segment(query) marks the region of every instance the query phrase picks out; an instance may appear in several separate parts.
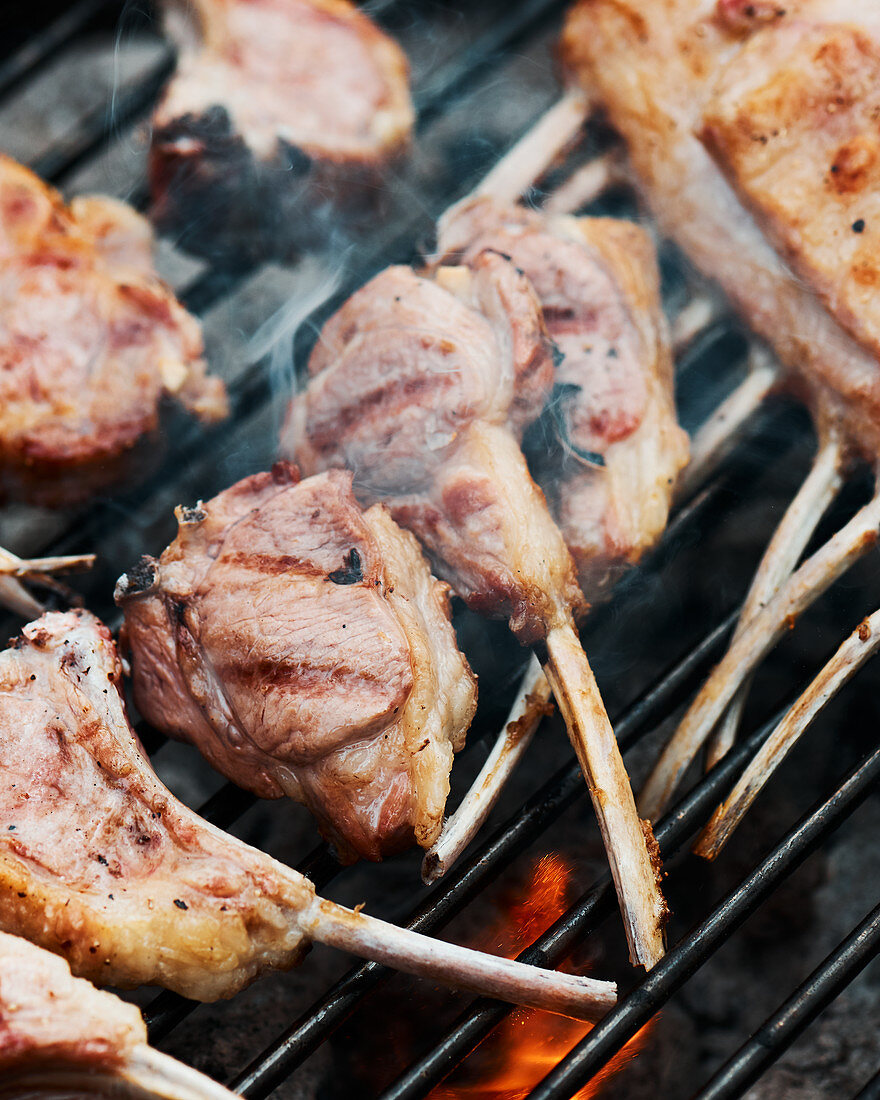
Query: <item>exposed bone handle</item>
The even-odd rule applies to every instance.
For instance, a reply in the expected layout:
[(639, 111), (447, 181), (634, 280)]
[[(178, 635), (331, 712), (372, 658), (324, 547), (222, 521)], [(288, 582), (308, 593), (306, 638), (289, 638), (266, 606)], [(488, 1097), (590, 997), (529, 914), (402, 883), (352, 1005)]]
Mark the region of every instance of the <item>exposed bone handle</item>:
[(616, 1003), (616, 985), (610, 982), (539, 968), (425, 936), (317, 897), (307, 911), (299, 916), (298, 923), (310, 938), (405, 972), (508, 1002), (592, 1021), (597, 1020)]
[[(734, 634), (734, 641), (741, 636), (750, 621), (771, 599), (794, 570), (820, 520), (843, 484), (842, 468), (845, 447), (835, 431), (820, 447), (810, 472), (784, 515), (769, 544), (753, 580)], [(710, 739), (706, 756), (706, 768), (712, 768), (733, 746), (750, 683), (748, 678), (731, 704), (724, 718)]]
[(789, 710), (765, 742), (728, 797), (715, 812), (694, 847), (696, 853), (708, 859), (715, 859), (762, 788), (793, 746), (823, 708), (880, 646), (880, 611), (876, 611), (847, 639)]
[(606, 848), (624, 922), (632, 961), (650, 970), (664, 954), (664, 926), (668, 911), (659, 884), (659, 868), (655, 867), (648, 849), (646, 832), (637, 812), (629, 778), (610, 722), (588, 661), (571, 624), (554, 627), (548, 634), (546, 673), (561, 711), (587, 783)]
[(122, 1079), (164, 1100), (238, 1100), (237, 1095), (205, 1075), (144, 1044), (134, 1049), (118, 1074)]
[(532, 657), (503, 729), (483, 767), (456, 811), (444, 823), (439, 837), (426, 853), (422, 865), (422, 879), (428, 885), (443, 876), (456, 861), (478, 831), (496, 803), (508, 779), (526, 750), (545, 712), (552, 693), (549, 684), (537, 659)]
[(654, 768), (640, 796), (640, 811), (654, 821), (667, 805), (689, 765), (722, 716), (743, 682), (802, 612), (875, 545), (880, 531), (880, 497), (880, 492), (823, 546), (804, 562), (763, 609), (753, 617), (741, 635), (730, 647), (702, 688)]

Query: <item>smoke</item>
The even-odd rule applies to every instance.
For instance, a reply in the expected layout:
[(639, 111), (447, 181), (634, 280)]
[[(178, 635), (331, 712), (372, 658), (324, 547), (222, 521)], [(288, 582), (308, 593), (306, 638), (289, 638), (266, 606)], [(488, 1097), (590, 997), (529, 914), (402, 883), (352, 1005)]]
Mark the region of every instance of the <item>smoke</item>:
[(246, 362), (249, 367), (264, 362), (271, 388), (275, 431), (279, 430), (289, 402), (296, 390), (299, 369), (305, 365), (296, 363), (296, 342), (301, 328), (322, 304), (328, 300), (338, 289), (345, 266), (345, 256), (331, 270), (316, 257), (306, 257), (299, 265), (292, 293), (289, 302), (261, 325), (252, 336), (246, 348)]

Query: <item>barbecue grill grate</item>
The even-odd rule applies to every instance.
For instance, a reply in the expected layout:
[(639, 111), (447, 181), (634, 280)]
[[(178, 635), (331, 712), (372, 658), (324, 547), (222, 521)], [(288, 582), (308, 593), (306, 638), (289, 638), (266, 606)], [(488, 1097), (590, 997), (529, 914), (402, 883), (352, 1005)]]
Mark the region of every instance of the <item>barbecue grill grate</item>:
[[(415, 94), (424, 159), (402, 183), (390, 229), (377, 228), (357, 248), (344, 273), (297, 332), (291, 352), (301, 363), (320, 321), (355, 287), (386, 263), (409, 259), (441, 211), (485, 173), (502, 149), (550, 103), (555, 89), (545, 75), (517, 99), (514, 86), (554, 34), (564, 4), (547, 0), (485, 6), (480, 14), (462, 6), (386, 0), (367, 7), (415, 50)], [(880, 776), (880, 752), (873, 752), (819, 805), (809, 812), (733, 892), (712, 909), (531, 1094), (543, 1100), (570, 1096), (604, 1065), (785, 879), (861, 804)], [(228, 378), (233, 418), (216, 430), (174, 424), (173, 444), (159, 468), (138, 488), (48, 527), (44, 516), (29, 535), (29, 514), (20, 519), (20, 538), (51, 541), (51, 554), (97, 549), (114, 566), (131, 559), (144, 545), (159, 545), (171, 504), (202, 491), (209, 466), (218, 487), (232, 480), (229, 440), (253, 440), (272, 413), (272, 375), (263, 358)], [(167, 47), (158, 44), (150, 62), (115, 95), (112, 115), (100, 97), (60, 136), (44, 142), (27, 158), (34, 169), (61, 186), (96, 186), (120, 170), (120, 150), (137, 146), (137, 130), (174, 60)], [(880, 910), (874, 909), (701, 1090), (699, 1097), (739, 1097), (880, 950)], [(442, 928), (586, 793), (580, 771), (574, 762), (558, 771), (445, 878), (409, 916), (409, 926), (430, 933)], [(264, 1097), (285, 1080), (391, 975), (375, 963), (353, 967), (235, 1078), (231, 1086), (247, 1097)], [(36, 31), (0, 63), (0, 112), (49, 75), (54, 63), (77, 49), (94, 27), (113, 28), (121, 17), (127, 30), (150, 31), (142, 12), (104, 0), (82, 0)], [(732, 610), (615, 719), (621, 745), (628, 750), (676, 711), (721, 652), (737, 616)], [(704, 491), (675, 517), (663, 545), (668, 548), (709, 528), (731, 501), (731, 482), (743, 493), (766, 461), (780, 460), (796, 434), (777, 411), (761, 416), (755, 430), (761, 446), (741, 449)], [(492, 1001), (476, 1001), (382, 1095), (384, 1100), (424, 1097), (504, 1019), (511, 1009)], [(767, 732), (761, 725), (691, 790), (657, 827), (657, 838), (667, 859), (683, 848), (736, 778)], [(205, 315), (254, 285), (262, 318), (283, 303), (292, 286), (282, 278), (267, 305), (257, 267), (192, 263), (178, 258), (178, 289), (189, 307)], [(728, 323), (705, 332), (681, 362), (681, 387), (697, 419), (729, 381), (744, 345)], [(527, 962), (552, 965), (617, 909), (607, 876), (601, 878), (521, 956)], [(500, 92), (515, 101), (503, 110), (492, 140), (462, 141), (473, 104)], [(152, 1038), (161, 1041), (196, 1006), (165, 992), (145, 1008)], [(228, 828), (254, 803), (253, 797), (226, 783), (200, 810), (208, 819)], [(323, 844), (300, 865), (322, 888), (341, 871)], [(612, 605), (594, 614), (588, 634), (599, 639), (635, 586), (626, 582)], [(112, 578), (100, 571), (86, 585), (90, 605), (106, 614)], [(118, 189), (144, 204), (143, 181), (128, 168)], [(880, 1074), (865, 1085), (859, 1097), (880, 1097)], [(150, 752), (162, 746), (158, 733), (139, 729)], [(252, 443), (250, 463), (270, 457)], [(702, 366), (714, 356), (712, 385)], [(680, 279), (671, 296), (681, 302), (684, 291)], [(434, 31), (432, 45), (423, 44), (425, 27)]]

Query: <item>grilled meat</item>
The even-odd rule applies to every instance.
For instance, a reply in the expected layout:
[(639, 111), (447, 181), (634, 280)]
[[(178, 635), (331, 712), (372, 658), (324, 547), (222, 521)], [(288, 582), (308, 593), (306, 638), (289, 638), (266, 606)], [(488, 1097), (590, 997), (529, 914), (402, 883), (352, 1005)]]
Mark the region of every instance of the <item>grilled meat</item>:
[(475, 679), (457, 646), (449, 618), (447, 587), (433, 578), (413, 536), (399, 529), (381, 504), (362, 512), (351, 493), (351, 474), (335, 471), (300, 482), (293, 468), (279, 463), (271, 473), (251, 476), (197, 509), (178, 509), (179, 535), (158, 561), (147, 559), (120, 581), (116, 597), (125, 610), (124, 640), (131, 652), (136, 701), (141, 712), (159, 729), (194, 743), (231, 780), (265, 798), (288, 796), (307, 804), (344, 858), (377, 858), (414, 841), (429, 847), (440, 830), (454, 752), (461, 748), (476, 705)]
[(383, 174), (408, 143), (413, 120), (406, 61), (399, 48), (348, 0), (197, 0), (184, 19), (182, 8), (168, 0), (168, 29), (180, 46), (180, 63), (154, 115), (151, 176), (157, 219), (183, 233), (184, 243), (199, 250), (229, 249), (263, 254), (306, 241), (323, 211), (338, 220), (340, 210), (359, 211), (377, 199)]
[(74, 973), (105, 985), (162, 984), (200, 1000), (229, 996), (266, 968), (296, 962), (306, 947), (301, 930), (284, 920), (286, 907), (306, 905), (314, 893), (308, 880), (278, 888), (273, 860), (245, 848), (251, 863), (242, 860), (242, 845), (206, 824), (176, 801), (155, 777), (128, 725), (119, 691), (122, 669), (108, 629), (86, 612), (52, 613), (26, 626), (14, 645), (0, 655), (0, 722), (5, 733), (0, 743), (0, 797), (4, 824), (0, 849), (0, 925), (66, 957)]
[(58, 195), (28, 170), (8, 158), (0, 157), (0, 390), (0, 488), (11, 494), (26, 494), (30, 500), (54, 504), (80, 499), (123, 476), (131, 462), (134, 446), (157, 426), (161, 399), (170, 394), (203, 420), (216, 420), (226, 414), (225, 390), (220, 380), (206, 376), (200, 328), (154, 273), (151, 256), (152, 235), (146, 221), (122, 203), (101, 197), (81, 198), (66, 207)]
[(147, 1041), (146, 1029), (137, 1008), (72, 976), (64, 960), (29, 943), (19, 937), (0, 932), (0, 1069), (8, 1071), (24, 1064), (56, 1061), (106, 1067), (122, 1062), (131, 1051)]
[(539, 969), (433, 940), (317, 897), (310, 881), (214, 827), (180, 804), (156, 777), (129, 726), (119, 690), (122, 668), (109, 632), (93, 615), (79, 611), (48, 614), (30, 625), (0, 657), (0, 818), (0, 926), (66, 957), (74, 974), (112, 985), (162, 984), (188, 997), (207, 1000), (230, 996), (267, 969), (295, 966), (311, 942), (318, 940), (410, 972), (518, 1003), (594, 1018), (615, 1002), (612, 984)]
[(874, 4), (803, 0), (782, 5), (729, 0), (590, 0), (575, 5), (564, 34), (563, 51), (568, 65), (601, 102), (628, 145), (634, 172), (664, 232), (676, 240), (698, 267), (718, 281), (736, 307), (792, 373), (793, 384), (822, 412), (843, 420), (851, 440), (872, 457), (880, 451), (880, 390), (876, 244), (880, 230), (876, 119), (880, 65), (880, 19)]
[[(440, 223), (437, 249), (445, 261), (471, 262), (487, 248), (507, 255), (530, 280), (540, 300), (547, 329), (558, 351), (551, 416), (526, 450), (577, 565), (582, 588), (594, 600), (659, 537), (665, 526), (676, 476), (687, 460), (687, 438), (676, 422), (669, 338), (660, 303), (656, 256), (648, 235), (632, 223), (606, 218), (554, 217), (480, 196), (453, 209)], [(547, 427), (552, 434), (552, 455), (548, 455)]]
[(16, 1098), (47, 1096), (81, 1097), (103, 1095), (147, 1096), (169, 1100), (234, 1100), (233, 1094), (204, 1075), (147, 1046), (147, 1030), (137, 1008), (73, 975), (65, 961), (19, 937), (0, 933), (0, 1097)]
[(580, 610), (583, 604), (570, 555), (527, 468), (518, 441), (526, 425), (541, 412), (552, 381), (552, 359), (537, 300), (527, 279), (499, 254), (485, 251), (470, 267), (440, 268), (433, 279), (417, 275), (408, 267), (390, 267), (353, 295), (325, 326), (309, 361), (310, 385), (292, 404), (281, 447), (309, 472), (340, 465), (353, 470), (359, 495), (367, 501), (384, 500), (399, 523), (413, 531), (429, 551), (435, 568), (474, 609), (508, 620), (523, 642), (542, 638), (566, 605)]

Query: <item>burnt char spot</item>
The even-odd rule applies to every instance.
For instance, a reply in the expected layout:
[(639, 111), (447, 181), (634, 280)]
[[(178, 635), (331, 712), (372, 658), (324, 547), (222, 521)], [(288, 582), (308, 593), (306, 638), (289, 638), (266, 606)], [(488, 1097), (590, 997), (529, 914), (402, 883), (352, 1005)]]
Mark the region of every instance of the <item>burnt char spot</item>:
[(294, 465), (286, 461), (280, 460), (273, 464), (271, 471), (271, 476), (274, 483), (280, 485), (297, 484), (300, 479), (299, 469)]
[(188, 910), (188, 906), (183, 900), (179, 899), (174, 899), (174, 905), (178, 908), (182, 910)]
[(352, 547), (345, 556), (343, 568), (332, 572), (328, 576), (328, 580), (335, 584), (342, 585), (349, 585), (361, 582), (363, 578), (363, 572), (360, 554), (356, 548)]
[(206, 518), (206, 513), (200, 506), (190, 507), (183, 506), (180, 512), (181, 519), (180, 520), (181, 524), (195, 524), (203, 522)]
[(157, 560), (145, 554), (126, 574), (127, 580), (125, 587), (125, 595), (135, 594), (150, 589), (154, 584), (157, 573)]
[(867, 135), (859, 135), (838, 148), (830, 170), (831, 176), (831, 185), (838, 194), (850, 194), (857, 193), (864, 189), (869, 182), (878, 157), (878, 146), (875, 139)]

